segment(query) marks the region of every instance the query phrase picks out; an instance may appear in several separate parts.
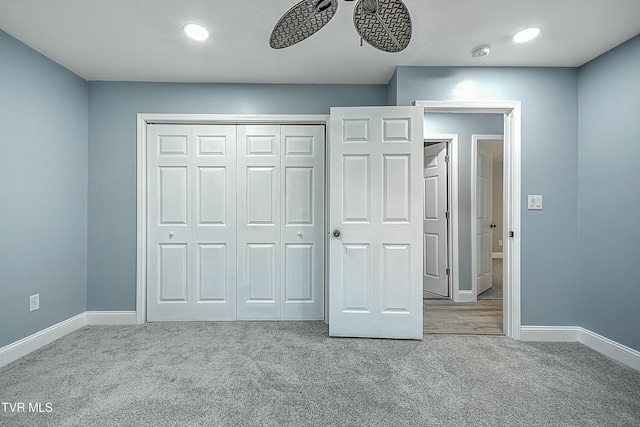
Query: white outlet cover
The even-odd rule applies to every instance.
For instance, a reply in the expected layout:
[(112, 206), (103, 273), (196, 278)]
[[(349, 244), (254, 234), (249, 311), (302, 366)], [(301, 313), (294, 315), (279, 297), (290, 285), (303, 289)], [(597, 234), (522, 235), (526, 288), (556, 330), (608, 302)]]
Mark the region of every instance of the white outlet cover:
[(30, 311), (34, 311), (39, 309), (39, 294), (35, 294), (35, 295), (30, 296)]

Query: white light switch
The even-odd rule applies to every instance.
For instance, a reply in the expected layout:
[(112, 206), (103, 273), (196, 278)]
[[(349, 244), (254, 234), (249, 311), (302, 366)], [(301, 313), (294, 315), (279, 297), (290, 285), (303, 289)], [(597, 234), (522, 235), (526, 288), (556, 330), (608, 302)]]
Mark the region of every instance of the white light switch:
[(542, 210), (542, 195), (528, 195), (528, 210)]

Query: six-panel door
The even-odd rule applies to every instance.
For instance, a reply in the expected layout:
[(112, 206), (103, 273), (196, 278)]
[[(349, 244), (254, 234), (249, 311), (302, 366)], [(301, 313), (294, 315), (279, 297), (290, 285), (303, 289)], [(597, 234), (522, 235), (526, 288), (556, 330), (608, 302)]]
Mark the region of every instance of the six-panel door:
[(202, 320), (277, 319), (317, 320), (323, 318), (323, 238), (324, 126), (238, 125), (150, 125), (148, 131), (148, 221), (147, 280), (148, 320)]
[(365, 107), (361, 108), (331, 108), (330, 186), (330, 228), (336, 232), (330, 238), (330, 279), (329, 332), (331, 336), (343, 336), (422, 339), (423, 188), (422, 133), (423, 109), (418, 107)]

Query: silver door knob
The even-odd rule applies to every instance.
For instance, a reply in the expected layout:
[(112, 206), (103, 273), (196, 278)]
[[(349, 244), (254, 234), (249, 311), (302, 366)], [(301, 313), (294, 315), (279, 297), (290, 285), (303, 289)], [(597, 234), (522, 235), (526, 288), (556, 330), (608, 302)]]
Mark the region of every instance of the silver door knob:
[(174, 232), (169, 232), (169, 238), (173, 238), (174, 234)]
[(340, 230), (336, 229), (337, 230), (334, 230), (332, 234), (333, 234), (333, 236), (337, 238), (338, 236), (339, 238), (341, 234)]

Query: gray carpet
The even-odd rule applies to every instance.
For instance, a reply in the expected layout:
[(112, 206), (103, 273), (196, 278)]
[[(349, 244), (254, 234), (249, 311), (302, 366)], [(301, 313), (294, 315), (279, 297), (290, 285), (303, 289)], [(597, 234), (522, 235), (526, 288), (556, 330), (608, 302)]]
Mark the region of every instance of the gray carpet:
[(304, 426), (640, 426), (640, 373), (613, 361), (578, 343), (524, 343), (501, 337), (441, 335), (427, 335), (424, 341), (411, 341), (328, 338), (326, 325), (319, 322), (241, 322), (233, 323), (173, 323), (136, 326), (87, 326), (5, 367), (0, 368), (0, 402), (51, 402), (52, 413), (0, 413), (0, 426), (178, 426), (243, 426), (247, 425)]
[(492, 258), (492, 287), (482, 293), (478, 295), (478, 300), (494, 300), (503, 299), (503, 259), (499, 258)]

